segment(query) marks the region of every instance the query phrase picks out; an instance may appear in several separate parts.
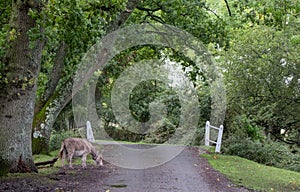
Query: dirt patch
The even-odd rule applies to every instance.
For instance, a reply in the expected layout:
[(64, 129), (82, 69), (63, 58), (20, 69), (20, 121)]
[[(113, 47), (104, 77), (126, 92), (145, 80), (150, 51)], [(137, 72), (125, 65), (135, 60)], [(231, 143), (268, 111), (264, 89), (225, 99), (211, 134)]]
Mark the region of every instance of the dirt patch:
[(7, 178), (1, 179), (0, 191), (18, 192), (29, 191), (81, 191), (80, 189), (88, 188), (89, 189), (93, 188), (95, 192), (101, 190), (101, 186), (100, 182), (103, 177), (107, 176), (110, 171), (109, 167), (100, 168), (96, 168), (95, 166), (90, 165), (87, 169), (83, 169), (79, 166), (74, 166), (73, 170), (66, 169), (66, 170), (60, 168), (59, 172), (46, 175), (34, 174), (36, 173), (26, 175), (19, 178)]

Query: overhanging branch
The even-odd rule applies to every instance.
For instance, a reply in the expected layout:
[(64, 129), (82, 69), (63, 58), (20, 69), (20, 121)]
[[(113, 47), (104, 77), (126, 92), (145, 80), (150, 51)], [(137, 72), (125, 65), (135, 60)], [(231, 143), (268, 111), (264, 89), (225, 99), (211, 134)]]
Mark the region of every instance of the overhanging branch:
[(219, 16), (212, 10), (208, 7), (206, 6), (202, 7), (204, 8), (208, 11), (214, 14), (218, 19), (223, 20), (219, 17), (221, 16)]
[(160, 6), (156, 8), (152, 9), (139, 6), (136, 7), (136, 8), (141, 11), (151, 12), (155, 12), (161, 10), (162, 8), (162, 6)]
[(133, 11), (138, 5), (140, 2), (140, 0), (129, 0), (126, 6), (126, 9), (121, 12), (116, 18), (115, 20), (111, 22), (111, 23), (107, 28), (107, 34), (116, 30), (122, 26), (126, 21)]
[(231, 13), (231, 11), (227, 0), (224, 0), (228, 11), (229, 16), (233, 15)]

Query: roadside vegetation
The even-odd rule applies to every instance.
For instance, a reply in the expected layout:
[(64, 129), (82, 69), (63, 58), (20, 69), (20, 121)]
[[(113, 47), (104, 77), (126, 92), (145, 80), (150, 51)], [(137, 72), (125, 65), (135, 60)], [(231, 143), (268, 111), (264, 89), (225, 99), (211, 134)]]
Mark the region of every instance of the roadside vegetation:
[(212, 154), (202, 154), (201, 156), (206, 158), (211, 166), (223, 174), (235, 184), (239, 186), (243, 186), (247, 188), (256, 190), (260, 191), (273, 192), (290, 192), (295, 191), (295, 192), (300, 190), (300, 173), (287, 170), (264, 165), (239, 157), (235, 156), (223, 155), (211, 153)]

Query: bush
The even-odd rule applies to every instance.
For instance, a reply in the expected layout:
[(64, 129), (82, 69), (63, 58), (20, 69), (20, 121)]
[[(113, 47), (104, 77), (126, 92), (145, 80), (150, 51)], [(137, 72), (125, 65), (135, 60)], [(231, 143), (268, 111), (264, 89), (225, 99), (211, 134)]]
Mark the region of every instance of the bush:
[(49, 149), (50, 151), (54, 151), (55, 150), (60, 149), (62, 141), (67, 138), (74, 137), (80, 137), (79, 133), (76, 129), (76, 131), (72, 131), (68, 130), (70, 131), (65, 131), (59, 132), (53, 131), (50, 138)]
[(191, 145), (198, 146), (200, 146), (204, 144), (205, 140), (205, 128), (203, 125), (202, 127), (198, 127), (196, 131), (196, 135), (195, 133), (194, 138), (192, 142), (191, 141)]
[(105, 129), (106, 133), (110, 136), (111, 139), (118, 141), (138, 142), (140, 142), (144, 137), (144, 135), (129, 131), (130, 130), (123, 129), (119, 127), (110, 126), (106, 126)]
[(242, 138), (251, 138), (251, 140), (256, 141), (262, 141), (266, 138), (265, 137), (262, 130), (263, 130), (263, 128), (258, 126), (255, 122), (245, 115), (237, 115), (229, 125), (227, 125), (227, 130), (225, 130), (234, 135), (237, 135)]
[(162, 144), (169, 140), (172, 137), (176, 130), (176, 125), (174, 125), (172, 121), (167, 120), (169, 119), (164, 119), (155, 123), (153, 127), (156, 128), (155, 130), (145, 135), (145, 137), (144, 142), (149, 143)]
[(299, 172), (300, 170), (300, 162), (299, 164), (300, 155), (292, 153), (287, 145), (280, 143), (271, 141), (266, 143), (262, 143), (254, 141), (248, 138), (248, 139), (235, 138), (231, 138), (226, 140), (223, 144), (224, 153), (230, 155), (234, 155), (238, 156), (260, 163), (267, 165)]

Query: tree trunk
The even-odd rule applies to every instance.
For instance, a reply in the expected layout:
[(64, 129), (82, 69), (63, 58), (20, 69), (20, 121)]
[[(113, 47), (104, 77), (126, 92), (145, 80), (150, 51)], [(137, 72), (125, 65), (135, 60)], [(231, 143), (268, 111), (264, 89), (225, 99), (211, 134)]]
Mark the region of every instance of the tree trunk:
[(37, 77), (39, 72), (41, 60), (41, 53), (45, 42), (41, 40), (30, 41), (28, 34), (29, 30), (35, 27), (35, 21), (28, 15), (29, 9), (36, 9), (40, 7), (39, 1), (28, 1), (14, 0), (12, 6), (12, 13), (10, 23), (11, 28), (9, 35), (9, 47), (3, 60), (5, 67), (3, 72), (5, 80), (0, 82), (1, 89), (0, 96), (0, 133), (0, 176), (8, 172), (28, 172), (37, 171), (32, 158), (31, 139), (32, 122), (35, 102), (37, 83)]
[[(66, 45), (63, 41), (60, 46), (54, 60), (54, 64), (44, 93), (41, 97), (41, 99), (37, 101), (35, 106), (33, 123), (32, 128), (33, 133), (32, 144), (32, 150), (33, 154), (48, 154), (49, 152), (49, 147), (47, 143), (46, 145), (46, 138), (44, 137), (43, 136), (45, 120), (46, 120), (46, 111), (48, 107), (58, 94), (56, 91), (57, 86), (61, 77), (61, 74), (63, 70), (64, 64), (64, 58), (66, 54)], [(38, 131), (43, 134), (35, 138), (35, 132)]]

